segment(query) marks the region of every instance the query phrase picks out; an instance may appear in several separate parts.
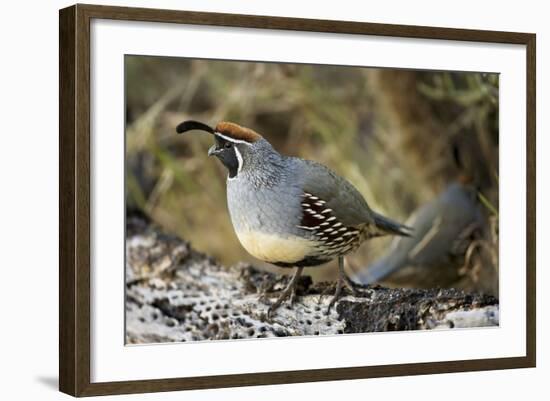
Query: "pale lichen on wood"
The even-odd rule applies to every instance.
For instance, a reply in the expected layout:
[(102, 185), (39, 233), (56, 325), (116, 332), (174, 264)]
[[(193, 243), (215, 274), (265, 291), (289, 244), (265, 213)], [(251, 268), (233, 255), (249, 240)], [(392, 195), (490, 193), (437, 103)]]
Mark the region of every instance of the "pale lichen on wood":
[(293, 336), (328, 335), (383, 331), (495, 326), (499, 323), (498, 302), (496, 298), (479, 294), (469, 294), (453, 289), (416, 290), (412, 289), (391, 289), (379, 287), (363, 287), (359, 296), (346, 295), (337, 302), (327, 315), (327, 310), (334, 288), (334, 283), (313, 283), (308, 275), (301, 278), (295, 303), (291, 306), (287, 303), (283, 304), (270, 319), (266, 316), (269, 304), (286, 285), (288, 277), (260, 271), (248, 264), (224, 267), (211, 258), (192, 249), (188, 243), (176, 237), (164, 234), (139, 215), (130, 215), (127, 221), (126, 262), (126, 343), (179, 342), (190, 341)]

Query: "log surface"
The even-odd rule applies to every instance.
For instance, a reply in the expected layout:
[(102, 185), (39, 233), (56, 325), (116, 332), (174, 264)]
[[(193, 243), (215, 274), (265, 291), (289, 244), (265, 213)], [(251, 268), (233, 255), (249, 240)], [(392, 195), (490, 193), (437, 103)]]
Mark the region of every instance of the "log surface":
[(196, 251), (184, 240), (163, 233), (142, 216), (130, 215), (127, 220), (126, 257), (126, 343), (172, 342), (313, 335), (326, 335), (404, 330), (461, 328), (495, 326), (499, 325), (499, 307), (497, 298), (480, 294), (470, 294), (454, 289), (391, 289), (378, 286), (363, 286), (358, 297), (346, 293), (327, 314), (328, 305), (334, 292), (335, 283), (312, 283), (310, 276), (303, 276), (300, 281), (296, 301), (292, 306), (285, 302), (270, 319), (266, 316), (269, 305), (287, 284), (289, 277), (261, 271), (248, 264), (243, 263), (229, 267), (222, 266), (212, 258)]

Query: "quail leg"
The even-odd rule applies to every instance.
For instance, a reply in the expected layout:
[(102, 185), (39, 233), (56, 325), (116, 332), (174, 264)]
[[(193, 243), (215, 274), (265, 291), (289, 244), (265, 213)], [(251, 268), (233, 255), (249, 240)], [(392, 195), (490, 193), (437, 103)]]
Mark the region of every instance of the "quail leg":
[(355, 287), (353, 282), (347, 276), (344, 269), (344, 259), (342, 256), (338, 258), (338, 278), (335, 293), (328, 307), (326, 314), (328, 315), (332, 307), (340, 297), (343, 286), (347, 287), (353, 295), (357, 295), (358, 291)]
[(296, 292), (296, 287), (303, 270), (303, 267), (297, 267), (291, 280), (287, 286), (283, 291), (277, 300), (272, 304), (270, 306), (267, 313), (268, 317), (271, 317), (272, 313), (282, 304), (282, 302), (290, 296), (291, 305), (294, 301)]

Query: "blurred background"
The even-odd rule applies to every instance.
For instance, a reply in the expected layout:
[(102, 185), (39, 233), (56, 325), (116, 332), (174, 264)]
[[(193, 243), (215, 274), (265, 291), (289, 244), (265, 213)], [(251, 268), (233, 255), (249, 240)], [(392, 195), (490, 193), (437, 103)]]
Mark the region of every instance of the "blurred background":
[[(199, 120), (213, 126), (224, 119), (259, 131), (280, 153), (319, 161), (346, 178), (356, 186), (373, 209), (400, 222), (408, 221), (421, 235), (405, 244), (386, 237), (369, 241), (348, 258), (348, 268), (360, 276), (390, 255), (402, 254), (390, 274), (383, 274), (374, 281), (391, 286), (418, 287), (456, 287), (498, 295), (498, 108), (499, 86), (498, 74), (482, 73), (424, 71), (336, 66), (223, 61), (141, 56), (125, 56), (126, 110), (126, 189), (128, 210), (138, 209), (146, 213), (162, 228), (191, 242), (193, 247), (214, 257), (227, 266), (246, 260), (271, 271), (290, 272), (257, 261), (246, 253), (233, 232), (226, 205), (226, 170), (218, 161), (207, 157), (207, 151), (214, 141), (210, 135), (198, 133), (177, 136), (175, 126), (185, 119)], [(305, 269), (316, 280), (334, 280), (338, 271), (333, 262), (324, 266)]]

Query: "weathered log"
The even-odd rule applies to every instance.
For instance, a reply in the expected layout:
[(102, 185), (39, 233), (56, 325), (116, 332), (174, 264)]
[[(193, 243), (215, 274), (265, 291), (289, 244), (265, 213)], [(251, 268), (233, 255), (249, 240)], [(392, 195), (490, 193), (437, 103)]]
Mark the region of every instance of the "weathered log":
[(128, 216), (126, 247), (127, 256), (126, 271), (126, 339), (128, 343), (141, 343), (312, 335), (327, 335), (384, 331), (493, 326), (499, 323), (498, 299), (480, 294), (469, 294), (453, 289), (391, 289), (374, 286), (361, 286), (359, 296), (345, 294), (327, 315), (328, 306), (334, 290), (334, 283), (313, 283), (309, 276), (302, 277), (296, 301), (292, 306), (284, 303), (271, 318), (266, 317), (269, 304), (286, 284), (289, 277), (261, 271), (248, 264), (224, 267), (211, 258), (192, 249), (189, 243), (175, 237), (164, 234), (142, 217)]

